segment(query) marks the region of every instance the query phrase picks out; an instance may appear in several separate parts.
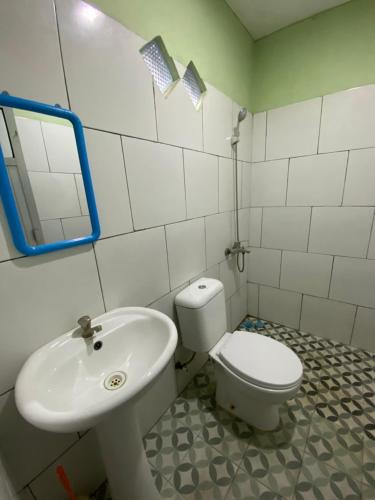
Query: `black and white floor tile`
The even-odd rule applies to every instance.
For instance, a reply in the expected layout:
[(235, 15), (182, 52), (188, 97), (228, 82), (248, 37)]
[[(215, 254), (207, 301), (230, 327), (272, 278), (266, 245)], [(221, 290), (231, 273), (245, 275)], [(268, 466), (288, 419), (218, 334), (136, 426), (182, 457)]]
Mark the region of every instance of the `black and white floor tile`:
[[(298, 354), (304, 366), (304, 380), (297, 395), (281, 407), (279, 427), (275, 431), (266, 432), (255, 429), (218, 407), (215, 402), (215, 377), (212, 363), (208, 362), (176, 400), (144, 439), (145, 449), (160, 497), (168, 499), (211, 500), (360, 500), (375, 499), (375, 355), (357, 348), (307, 334), (277, 324), (248, 317), (239, 328), (243, 330), (254, 331), (273, 338), (287, 345)], [(104, 487), (97, 493), (96, 500), (109, 500), (110, 496)]]

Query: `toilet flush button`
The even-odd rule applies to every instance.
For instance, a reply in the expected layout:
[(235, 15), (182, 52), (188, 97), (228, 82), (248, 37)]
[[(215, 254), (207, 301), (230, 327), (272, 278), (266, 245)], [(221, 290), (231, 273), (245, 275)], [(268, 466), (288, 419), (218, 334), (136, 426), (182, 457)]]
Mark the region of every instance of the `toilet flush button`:
[(208, 287), (205, 285), (199, 285), (198, 288), (201, 289), (205, 289)]

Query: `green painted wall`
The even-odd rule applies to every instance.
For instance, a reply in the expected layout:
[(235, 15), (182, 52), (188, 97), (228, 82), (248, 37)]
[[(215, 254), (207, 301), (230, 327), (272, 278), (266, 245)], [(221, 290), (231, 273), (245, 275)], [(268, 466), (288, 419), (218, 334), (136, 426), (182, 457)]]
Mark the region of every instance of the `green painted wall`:
[(229, 7), (224, 0), (89, 0), (98, 8), (147, 40), (159, 34), (163, 37), (170, 55), (185, 65), (192, 59), (196, 65), (202, 77), (239, 103), (251, 109), (251, 85), (252, 81), (253, 41), (251, 37)]
[(261, 111), (345, 89), (375, 82), (375, 0), (353, 0), (348, 3), (281, 30), (255, 43), (252, 95), (253, 111)]

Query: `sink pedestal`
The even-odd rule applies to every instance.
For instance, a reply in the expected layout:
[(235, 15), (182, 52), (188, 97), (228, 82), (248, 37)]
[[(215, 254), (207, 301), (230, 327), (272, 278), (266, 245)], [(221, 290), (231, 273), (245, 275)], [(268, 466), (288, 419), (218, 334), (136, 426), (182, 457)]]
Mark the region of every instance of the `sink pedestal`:
[(143, 446), (142, 438), (133, 402), (128, 402), (112, 412), (100, 423), (95, 427), (110, 486), (113, 500), (161, 500), (155, 485)]

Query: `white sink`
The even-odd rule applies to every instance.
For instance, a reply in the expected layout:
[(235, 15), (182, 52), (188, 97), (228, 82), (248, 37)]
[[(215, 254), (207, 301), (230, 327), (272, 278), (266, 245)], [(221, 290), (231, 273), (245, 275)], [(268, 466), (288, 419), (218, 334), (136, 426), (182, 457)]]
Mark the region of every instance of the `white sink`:
[(167, 365), (174, 353), (177, 343), (177, 333), (175, 325), (166, 315), (148, 308), (129, 307), (116, 309), (93, 320), (92, 326), (101, 325), (103, 330), (89, 339), (82, 339), (80, 327), (71, 331), (44, 346), (30, 356), (21, 370), (16, 383), (15, 394), (18, 409), (25, 419), (40, 429), (57, 432), (67, 432), (84, 430), (95, 425), (112, 490), (113, 500), (122, 500), (128, 498), (147, 499), (158, 498), (144, 453), (136, 415), (134, 409), (134, 403), (139, 395), (154, 381)]

